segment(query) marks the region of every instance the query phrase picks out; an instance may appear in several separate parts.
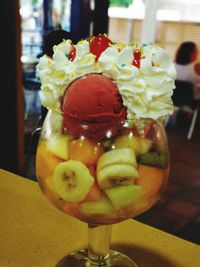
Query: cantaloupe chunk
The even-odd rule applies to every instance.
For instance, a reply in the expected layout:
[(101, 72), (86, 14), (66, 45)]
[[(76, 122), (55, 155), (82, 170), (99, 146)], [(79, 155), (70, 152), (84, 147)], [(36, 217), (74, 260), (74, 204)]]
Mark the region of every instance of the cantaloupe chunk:
[(74, 217), (78, 218), (82, 217), (81, 216), (79, 212), (79, 203), (65, 202), (63, 206), (63, 212)]
[(95, 181), (92, 187), (91, 187), (89, 192), (84, 201), (97, 201), (101, 199), (102, 197), (102, 192), (99, 186), (96, 181)]
[(91, 175), (94, 177), (94, 183), (92, 187), (90, 189), (87, 196), (86, 197), (84, 201), (97, 201), (101, 199), (103, 193), (98, 184), (96, 176), (96, 170), (95, 166), (91, 166), (87, 168), (89, 169)]
[(104, 149), (102, 145), (101, 144), (90, 140), (86, 138), (79, 138), (81, 139), (74, 140), (70, 142), (69, 143), (69, 159), (81, 161), (83, 163), (88, 166), (92, 165), (96, 165), (97, 162), (100, 156), (104, 153)]
[(150, 166), (139, 164), (138, 165), (138, 169), (139, 177), (136, 181), (137, 184), (143, 186), (145, 190), (145, 192), (148, 196), (152, 196), (158, 192), (164, 182), (167, 177), (167, 171), (164, 169), (162, 169)]

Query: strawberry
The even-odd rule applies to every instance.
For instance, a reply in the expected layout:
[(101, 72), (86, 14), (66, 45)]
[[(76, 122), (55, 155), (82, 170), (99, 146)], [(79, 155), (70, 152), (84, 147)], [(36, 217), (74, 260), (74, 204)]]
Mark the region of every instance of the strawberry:
[(90, 52), (95, 55), (96, 55), (96, 61), (97, 61), (101, 54), (105, 49), (109, 47), (109, 45), (111, 42), (112, 41), (105, 36), (107, 35), (98, 34), (100, 35), (98, 35), (91, 39), (90, 44)]
[(72, 61), (75, 59), (76, 55), (76, 50), (74, 46), (75, 45), (71, 45), (71, 50), (68, 56), (69, 56), (69, 60)]
[(134, 53), (133, 65), (137, 67), (137, 68), (141, 68), (140, 67), (141, 54), (140, 50), (136, 50)]

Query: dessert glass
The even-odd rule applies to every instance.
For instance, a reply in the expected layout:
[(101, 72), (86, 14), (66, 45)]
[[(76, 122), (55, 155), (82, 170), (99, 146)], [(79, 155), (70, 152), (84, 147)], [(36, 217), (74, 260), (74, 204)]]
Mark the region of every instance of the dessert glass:
[[(112, 224), (114, 224), (136, 216), (151, 208), (158, 200), (161, 196), (167, 182), (169, 170), (169, 158), (167, 138), (162, 122), (151, 120), (145, 121), (144, 130), (140, 131), (133, 127), (131, 129), (129, 121), (121, 121), (121, 131), (113, 136), (112, 131), (109, 127), (105, 131), (105, 138), (100, 141), (93, 138), (88, 138), (87, 132), (93, 130), (87, 126), (84, 134), (77, 138), (69, 134), (66, 128), (61, 133), (62, 121), (62, 115), (55, 111), (49, 110), (43, 125), (36, 156), (36, 174), (41, 189), (47, 199), (56, 207), (64, 213), (80, 220), (88, 224), (88, 249), (74, 252), (67, 256), (59, 262), (57, 266), (72, 266), (74, 267), (85, 266), (89, 267), (94, 266), (124, 266), (135, 267), (138, 265), (125, 255), (110, 249)], [(84, 122), (82, 127), (85, 127)]]

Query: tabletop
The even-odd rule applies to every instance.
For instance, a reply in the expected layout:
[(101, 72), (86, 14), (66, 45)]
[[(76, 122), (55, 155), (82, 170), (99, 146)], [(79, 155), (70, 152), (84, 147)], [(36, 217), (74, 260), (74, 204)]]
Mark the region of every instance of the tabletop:
[[(42, 194), (39, 188), (38, 183), (3, 170), (0, 170), (0, 214), (1, 218), (0, 223), (0, 267), (55, 267), (57, 262), (70, 252), (87, 247), (87, 224), (64, 214), (58, 210), (48, 202)], [(139, 267), (200, 267), (200, 247), (197, 245), (174, 236), (131, 219), (117, 224), (113, 225), (111, 248), (119, 250), (135, 260)]]

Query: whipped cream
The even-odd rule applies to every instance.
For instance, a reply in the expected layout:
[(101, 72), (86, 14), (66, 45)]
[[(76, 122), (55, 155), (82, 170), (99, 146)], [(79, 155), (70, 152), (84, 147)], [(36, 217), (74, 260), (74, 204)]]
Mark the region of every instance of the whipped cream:
[[(127, 118), (133, 125), (140, 121), (150, 119), (157, 120), (173, 113), (173, 103), (171, 98), (175, 85), (174, 81), (176, 77), (176, 70), (168, 53), (161, 48), (154, 45), (143, 46), (139, 48), (134, 45), (121, 46), (120, 44), (112, 44), (103, 52), (96, 62), (96, 56), (90, 52), (90, 45), (88, 41), (84, 40), (77, 43), (77, 45), (73, 45), (76, 50), (76, 56), (72, 62), (68, 57), (72, 48), (71, 40), (67, 40), (54, 47), (54, 53), (52, 59), (45, 55), (41, 57), (37, 66), (38, 72), (41, 82), (41, 89), (40, 94), (42, 105), (48, 108), (61, 112), (61, 106), (60, 102), (65, 91), (72, 82), (76, 79), (91, 73), (101, 73), (108, 76), (116, 82), (123, 101), (123, 105), (127, 108)], [(140, 69), (132, 64), (134, 57), (133, 53), (134, 49), (140, 49), (141, 54)]]

